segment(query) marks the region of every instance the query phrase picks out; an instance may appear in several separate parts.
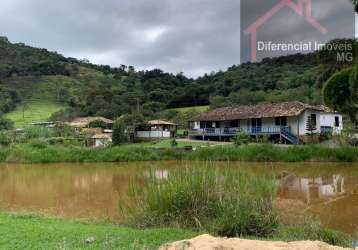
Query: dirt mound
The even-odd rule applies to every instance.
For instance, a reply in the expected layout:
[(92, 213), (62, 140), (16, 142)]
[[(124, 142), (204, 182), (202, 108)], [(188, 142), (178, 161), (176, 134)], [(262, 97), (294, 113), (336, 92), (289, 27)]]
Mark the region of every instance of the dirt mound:
[(347, 248), (331, 246), (325, 243), (317, 241), (303, 241), (286, 243), (286, 242), (259, 241), (257, 240), (245, 240), (237, 238), (227, 239), (229, 238), (216, 238), (209, 235), (203, 235), (190, 240), (180, 241), (162, 246), (159, 250), (343, 250)]

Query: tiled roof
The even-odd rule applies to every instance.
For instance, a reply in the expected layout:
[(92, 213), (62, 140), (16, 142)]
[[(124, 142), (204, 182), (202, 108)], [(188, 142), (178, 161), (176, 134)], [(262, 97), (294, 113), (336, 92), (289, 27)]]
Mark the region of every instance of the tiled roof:
[(177, 124), (171, 122), (160, 120), (152, 120), (147, 122), (149, 123), (147, 124), (152, 125), (167, 125), (176, 126)]
[(71, 123), (70, 121), (70, 126), (75, 127), (77, 127), (82, 128), (87, 126), (91, 123), (97, 121), (101, 121), (107, 124), (112, 124), (115, 122), (111, 120), (103, 117), (81, 117), (74, 119)]
[(283, 117), (287, 117), (298, 116), (303, 112), (308, 109), (315, 110), (323, 112), (334, 112), (327, 107), (323, 106), (314, 106), (300, 102), (295, 101), (293, 102), (288, 102), (272, 104), (264, 104), (252, 106), (227, 107), (215, 109), (211, 111), (206, 112), (199, 115), (192, 120), (197, 121), (225, 121), (245, 119), (260, 118)]
[(112, 136), (110, 134), (106, 134), (102, 133), (103, 134), (97, 134), (91, 137), (91, 139), (112, 139)]

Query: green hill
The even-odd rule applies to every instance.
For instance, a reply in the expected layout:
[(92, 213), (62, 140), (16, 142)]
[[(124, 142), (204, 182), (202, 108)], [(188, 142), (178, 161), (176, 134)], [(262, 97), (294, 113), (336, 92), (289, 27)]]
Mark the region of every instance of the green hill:
[(85, 60), (64, 57), (58, 53), (9, 42), (7, 38), (0, 37), (0, 116), (5, 113), (5, 117), (14, 121), (17, 126), (23, 126), (34, 121), (49, 119), (64, 120), (76, 116), (101, 116), (112, 118), (127, 114), (133, 114), (139, 111), (146, 119), (159, 118), (164, 110), (175, 110), (185, 112), (195, 107), (198, 112), (206, 110), (208, 105), (213, 107), (230, 105), (253, 104), (264, 102), (276, 102), (297, 100), (315, 104), (321, 103), (321, 90), (323, 83), (340, 68), (333, 64), (319, 63), (319, 54), (315, 53), (304, 55), (300, 54), (263, 60), (258, 63), (247, 63), (230, 67), (225, 71), (221, 71), (193, 79), (186, 77), (182, 74), (170, 74), (158, 69), (147, 71), (138, 71), (132, 66), (122, 66), (115, 68), (104, 65), (94, 65)]

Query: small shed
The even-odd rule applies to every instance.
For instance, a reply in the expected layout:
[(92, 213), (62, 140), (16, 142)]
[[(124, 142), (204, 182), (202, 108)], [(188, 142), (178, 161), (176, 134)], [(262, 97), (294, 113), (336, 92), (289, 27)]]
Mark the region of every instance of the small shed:
[(147, 122), (147, 124), (149, 128), (147, 130), (143, 131), (137, 131), (136, 134), (137, 138), (151, 139), (151, 138), (155, 139), (156, 138), (171, 138), (175, 136), (177, 128), (177, 124), (168, 121), (162, 120), (152, 120)]
[(112, 142), (112, 135), (107, 133), (103, 133), (99, 134), (96, 134), (90, 138), (89, 142), (89, 146), (93, 148), (105, 147), (106, 146), (110, 143)]

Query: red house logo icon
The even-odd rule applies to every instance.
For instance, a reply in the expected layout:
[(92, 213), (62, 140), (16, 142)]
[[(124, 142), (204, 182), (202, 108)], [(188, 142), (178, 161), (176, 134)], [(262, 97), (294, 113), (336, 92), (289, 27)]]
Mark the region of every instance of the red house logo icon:
[(329, 31), (319, 23), (312, 15), (312, 4), (311, 0), (298, 0), (296, 4), (291, 0), (281, 0), (276, 4), (267, 12), (259, 18), (244, 31), (244, 33), (246, 36), (250, 35), (251, 53), (250, 51), (252, 61), (255, 62), (257, 61), (257, 47), (256, 49), (257, 41), (257, 33), (260, 27), (273, 17), (273, 16), (284, 8), (287, 7), (292, 10), (298, 15), (305, 19), (312, 27), (322, 34), (325, 34)]

